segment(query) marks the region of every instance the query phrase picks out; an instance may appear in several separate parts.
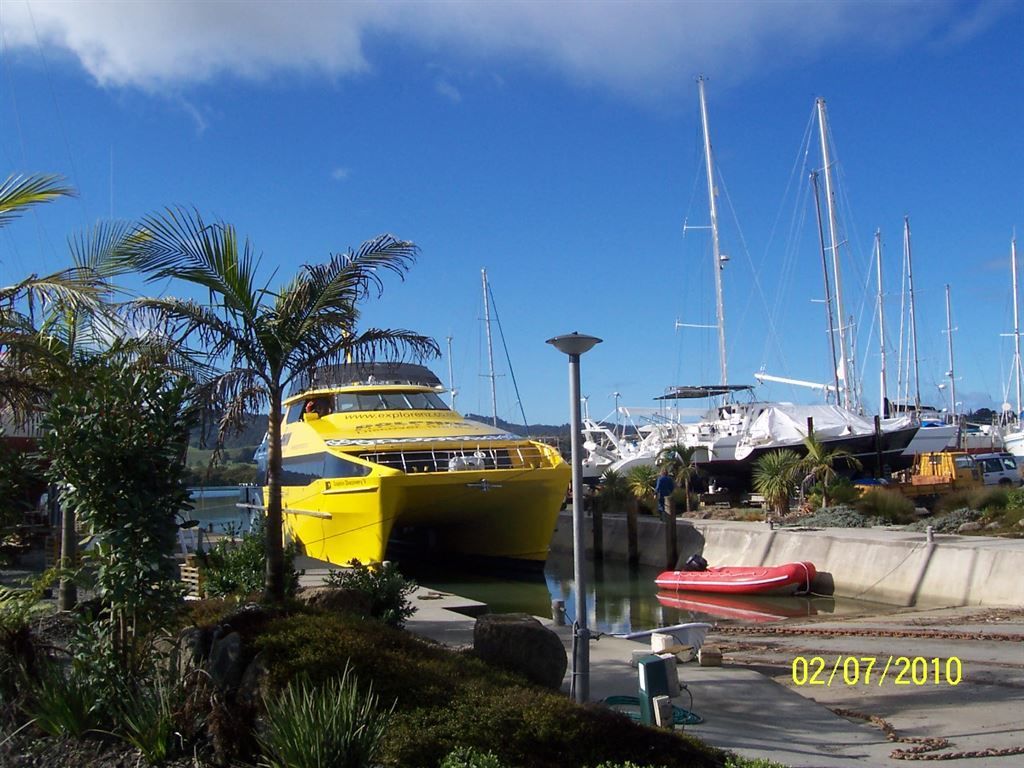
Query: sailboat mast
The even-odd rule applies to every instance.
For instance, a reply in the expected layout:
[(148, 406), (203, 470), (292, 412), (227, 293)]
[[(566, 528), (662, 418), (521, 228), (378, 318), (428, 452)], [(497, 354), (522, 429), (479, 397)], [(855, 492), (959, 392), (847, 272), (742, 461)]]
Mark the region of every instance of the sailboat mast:
[(816, 216), (824, 281), (825, 300), (828, 324), (828, 332), (835, 389), (837, 400), (840, 396), (840, 388), (835, 343), (835, 326), (833, 312), (831, 290), (829, 281), (825, 242), (821, 212), (817, 171), (812, 171), (810, 175), (814, 195)]
[[(705, 158), (713, 249), (713, 271), (715, 279), (718, 342), (720, 364), (720, 382), (722, 386), (728, 385), (726, 351), (724, 309), (722, 282), (722, 271), (725, 263), (720, 251), (716, 194), (713, 161), (704, 84), (704, 79), (701, 75), (698, 80)], [(724, 396), (728, 400), (728, 393)]]
[(1014, 367), (1016, 390), (1016, 415), (1019, 420), (1022, 409), (1022, 388), (1020, 340), (1020, 332), (1018, 302), (1018, 275), (1016, 245), (1015, 235), (1011, 241), (1011, 253), (1014, 323), (1014, 342), (1015, 346)]
[(948, 347), (949, 369), (948, 375), (950, 382), (950, 413), (952, 414), (954, 423), (957, 423), (955, 377), (952, 334), (953, 330), (951, 321), (950, 287), (947, 283), (945, 289), (946, 312), (947, 322), (947, 337)]
[(489, 295), (486, 270), (482, 269), (482, 281), (485, 322), (489, 369), (489, 373), (492, 408), (492, 424), (497, 427), (497, 410), (495, 376), (491, 329), (491, 320), (489, 306)]
[(850, 370), (847, 337), (847, 331), (842, 293), (841, 273), (839, 265), (838, 228), (835, 207), (832, 177), (832, 168), (828, 145), (827, 122), (825, 101), (822, 97), (816, 100), (819, 123), (819, 129), (825, 184), (825, 191), (828, 215), (830, 243), (835, 291), (836, 315), (839, 321), (839, 350), (840, 356), (838, 378), (841, 384), (841, 404), (846, 408), (852, 410), (855, 406), (848, 379)]
[(880, 388), (879, 415), (888, 416), (886, 405), (887, 397), (887, 369), (885, 331), (884, 300), (882, 273), (881, 244), (881, 235), (879, 228), (875, 234), (875, 249), (878, 295), (878, 309), (880, 356)]
[(920, 394), (919, 364), (915, 307), (915, 294), (913, 280), (911, 243), (909, 216), (904, 216), (904, 250), (907, 267), (907, 273), (909, 296), (909, 312), (911, 329), (911, 342), (913, 349), (913, 358), (915, 393), (915, 414), (919, 416), (921, 403)]
[(453, 374), (452, 345), (453, 336), (446, 336), (447, 344), (448, 372), (449, 378), (450, 406), (451, 410), (456, 411), (455, 402), (457, 393), (454, 381)]

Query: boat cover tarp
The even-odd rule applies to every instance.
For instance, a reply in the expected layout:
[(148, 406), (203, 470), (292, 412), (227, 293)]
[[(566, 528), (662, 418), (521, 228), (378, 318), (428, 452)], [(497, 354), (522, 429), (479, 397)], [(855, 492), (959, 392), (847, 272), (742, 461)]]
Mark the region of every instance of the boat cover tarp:
[[(820, 440), (827, 441), (846, 437), (870, 435), (874, 433), (873, 419), (859, 416), (839, 406), (820, 404), (814, 405), (778, 404), (769, 406), (751, 423), (744, 442), (753, 447), (774, 444), (792, 444), (801, 442), (807, 434), (808, 417), (812, 419), (815, 436)], [(884, 433), (909, 427), (912, 423), (910, 417), (883, 420), (880, 427)]]

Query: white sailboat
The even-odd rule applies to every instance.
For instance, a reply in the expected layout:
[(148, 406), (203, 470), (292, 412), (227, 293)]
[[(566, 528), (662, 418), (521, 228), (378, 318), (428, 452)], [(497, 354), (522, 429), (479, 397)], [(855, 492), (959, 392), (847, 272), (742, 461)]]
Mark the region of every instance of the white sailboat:
[(1015, 235), (1011, 241), (1011, 255), (1014, 331), (1013, 329), (1014, 347), (1013, 372), (1016, 394), (1016, 412), (1010, 413), (1008, 403), (1004, 404), (1003, 411), (1002, 438), (1005, 450), (1019, 457), (1024, 457), (1024, 428), (1021, 423), (1022, 403), (1022, 365), (1020, 347), (1020, 333), (1018, 299), (1018, 275), (1016, 245)]
[[(841, 447), (870, 465), (877, 459), (891, 466), (898, 466), (900, 456), (918, 428), (909, 418), (889, 419), (877, 430), (874, 422), (857, 414), (858, 394), (847, 373), (854, 370), (848, 324), (844, 324), (841, 275), (839, 269), (837, 223), (834, 209), (824, 101), (819, 99), (817, 103), (828, 205), (835, 298), (840, 324), (837, 334), (839, 361), (834, 367), (836, 385), (813, 385), (823, 391), (834, 391), (840, 403), (803, 405), (769, 402), (739, 402), (733, 397), (753, 387), (728, 383), (725, 335), (725, 317), (722, 287), (722, 270), (728, 259), (720, 250), (714, 169), (703, 77), (698, 79), (704, 146), (716, 297), (716, 321), (721, 381), (716, 385), (674, 387), (657, 399), (716, 398), (720, 402), (695, 423), (669, 422), (652, 425), (639, 442), (624, 447), (595, 432), (592, 436), (594, 463), (619, 471), (641, 463), (653, 464), (662, 450), (677, 443), (695, 449), (694, 460), (721, 486), (737, 488), (749, 486), (753, 462), (767, 451), (785, 447), (801, 451), (804, 439), (812, 427), (816, 436), (831, 447)], [(796, 380), (757, 374), (757, 379), (801, 383)]]

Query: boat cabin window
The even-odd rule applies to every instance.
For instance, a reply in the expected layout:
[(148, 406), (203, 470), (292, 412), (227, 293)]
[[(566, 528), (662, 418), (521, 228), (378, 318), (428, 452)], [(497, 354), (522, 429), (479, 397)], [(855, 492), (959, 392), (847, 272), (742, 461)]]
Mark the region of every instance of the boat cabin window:
[(304, 405), (304, 401), (299, 401), (292, 404), (287, 408), (285, 419), (286, 423), (293, 423), (301, 421)]
[(382, 410), (449, 410), (443, 401), (433, 392), (388, 392), (384, 393), (340, 393), (336, 395), (335, 410), (343, 413), (348, 412)]

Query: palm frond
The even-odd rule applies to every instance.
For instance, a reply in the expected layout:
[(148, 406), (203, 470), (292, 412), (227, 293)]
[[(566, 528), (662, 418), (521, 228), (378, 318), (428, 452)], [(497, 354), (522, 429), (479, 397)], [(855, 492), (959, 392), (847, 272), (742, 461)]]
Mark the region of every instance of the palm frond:
[(136, 225), (126, 221), (100, 221), (88, 230), (79, 232), (68, 238), (69, 251), (76, 267), (91, 270), (109, 291), (111, 287), (107, 281), (111, 278), (131, 270), (123, 257), (135, 243)]
[(147, 217), (133, 234), (119, 258), (123, 264), (145, 272), (148, 281), (175, 278), (206, 288), (215, 296), (219, 296), (226, 310), (239, 313), (248, 320), (255, 318), (261, 293), (255, 286), (255, 275), (259, 260), (254, 257), (250, 243), (246, 239), (240, 253), (237, 234), (233, 226), (219, 221), (207, 223), (198, 211), (177, 207), (165, 209), (164, 215)]
[(4, 226), (33, 205), (49, 202), (61, 196), (75, 196), (75, 190), (64, 182), (63, 177), (56, 175), (33, 174), (35, 175), (10, 175), (0, 186), (0, 227)]

